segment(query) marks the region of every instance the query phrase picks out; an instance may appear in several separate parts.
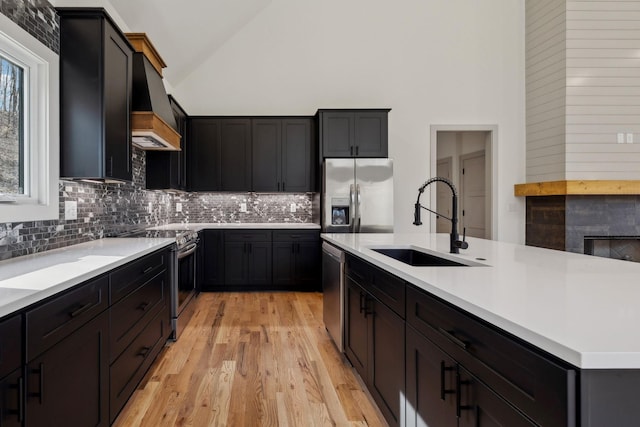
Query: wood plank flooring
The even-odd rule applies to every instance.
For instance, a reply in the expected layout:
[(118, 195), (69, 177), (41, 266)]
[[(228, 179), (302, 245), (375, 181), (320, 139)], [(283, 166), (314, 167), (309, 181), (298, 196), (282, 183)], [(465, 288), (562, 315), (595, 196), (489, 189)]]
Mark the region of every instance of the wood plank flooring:
[(150, 426), (387, 426), (386, 422), (350, 365), (331, 342), (322, 322), (322, 295), (317, 293), (270, 292), (252, 293), (202, 293), (196, 300), (196, 313), (177, 342), (170, 345), (162, 352), (115, 422), (115, 427)]

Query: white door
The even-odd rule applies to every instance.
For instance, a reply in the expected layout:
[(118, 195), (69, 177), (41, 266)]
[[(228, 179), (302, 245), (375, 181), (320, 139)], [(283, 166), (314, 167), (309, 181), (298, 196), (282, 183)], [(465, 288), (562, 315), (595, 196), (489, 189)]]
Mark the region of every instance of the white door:
[(464, 227), (466, 229), (466, 235), (472, 237), (487, 238), (485, 221), (486, 209), (485, 168), (485, 150), (479, 152), (468, 154), (460, 157), (461, 175), (461, 218), (459, 232), (462, 235)]
[[(451, 210), (452, 206), (452, 195), (450, 189), (446, 184), (437, 182), (431, 185), (436, 185), (436, 211), (450, 218), (451, 218), (452, 214)], [(446, 178), (452, 181), (452, 158), (450, 157), (437, 160), (437, 176)], [(451, 223), (450, 221), (438, 216), (436, 220), (436, 233), (449, 233), (451, 230)]]

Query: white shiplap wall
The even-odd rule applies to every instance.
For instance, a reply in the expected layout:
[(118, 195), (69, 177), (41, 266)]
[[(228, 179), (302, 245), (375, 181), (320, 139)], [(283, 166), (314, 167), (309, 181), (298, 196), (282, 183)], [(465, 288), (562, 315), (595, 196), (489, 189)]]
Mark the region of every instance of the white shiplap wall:
[[(586, 179), (611, 180), (640, 179), (640, 0), (526, 0), (526, 6), (527, 182)], [(634, 144), (617, 144), (617, 133), (633, 134)]]
[[(567, 0), (566, 25), (566, 83), (566, 179), (640, 179), (640, 1), (621, 1)], [(617, 144), (618, 132), (633, 133), (634, 144)]]
[(565, 175), (565, 116), (566, 60), (566, 0), (526, 0), (526, 150), (527, 182), (562, 180)]

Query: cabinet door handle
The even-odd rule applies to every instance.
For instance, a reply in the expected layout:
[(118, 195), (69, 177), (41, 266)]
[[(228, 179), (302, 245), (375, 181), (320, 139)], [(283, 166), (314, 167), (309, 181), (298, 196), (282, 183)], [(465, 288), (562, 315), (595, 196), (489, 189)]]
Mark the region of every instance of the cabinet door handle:
[(154, 267), (152, 266), (150, 266), (148, 267), (142, 271), (142, 274), (146, 274), (153, 270)]
[(277, 185), (277, 191), (280, 191), (280, 182), (278, 182)]
[(359, 154), (359, 146), (356, 146), (355, 151), (355, 155), (358, 156)]
[(39, 398), (39, 402), (42, 406), (43, 402), (44, 388), (44, 363), (40, 363), (39, 365), (39, 369), (32, 370), (32, 373), (38, 373), (39, 375), (39, 392), (37, 393), (30, 393), (29, 396), (32, 397), (37, 397)]
[(291, 246), (291, 253), (294, 254), (295, 252), (295, 244), (294, 242)]
[(461, 405), (461, 398), (462, 392), (461, 387), (464, 385), (470, 385), (471, 381), (466, 380), (462, 382), (459, 369), (460, 369), (458, 365), (456, 373), (456, 417), (460, 419), (462, 410), (471, 410), (475, 408), (475, 405)]
[(451, 341), (465, 350), (467, 350), (469, 345), (468, 343), (455, 336), (455, 332), (446, 330), (444, 328), (440, 327), (438, 329), (439, 333), (440, 332)]
[(252, 252), (252, 245), (250, 242), (248, 245), (249, 250), (249, 254), (253, 253)]
[(68, 313), (71, 318), (74, 318), (82, 314), (87, 311), (96, 304), (92, 302), (89, 302), (72, 311)]
[(359, 312), (362, 313), (363, 313), (364, 307), (364, 302), (365, 295), (361, 292), (360, 291), (359, 298), (360, 298), (359, 303)]
[(18, 423), (22, 423), (24, 419), (25, 407), (25, 403), (24, 382), (24, 378), (22, 375), (19, 379), (18, 386), (18, 394), (19, 392), (18, 400), (19, 404), (18, 409)]
[(365, 294), (364, 299), (364, 315), (365, 319), (368, 315), (375, 315), (375, 311), (373, 308), (369, 309), (369, 302), (374, 303), (373, 299), (369, 298), (369, 296)]
[(445, 365), (445, 361), (441, 361), (440, 372), (440, 398), (444, 401), (447, 394), (455, 394), (457, 390), (453, 389), (446, 389), (445, 386), (446, 377), (445, 373), (447, 372), (456, 370), (455, 366), (447, 367)]
[(283, 192), (286, 191), (285, 188), (285, 182), (283, 182), (282, 185), (282, 190)]
[(354, 153), (353, 152), (353, 146), (350, 146), (350, 154), (352, 157)]

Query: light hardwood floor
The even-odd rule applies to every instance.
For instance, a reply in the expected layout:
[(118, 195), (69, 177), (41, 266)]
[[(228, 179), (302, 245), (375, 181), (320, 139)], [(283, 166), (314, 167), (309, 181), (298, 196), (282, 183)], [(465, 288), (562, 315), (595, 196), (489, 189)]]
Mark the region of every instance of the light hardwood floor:
[(322, 295), (318, 293), (273, 292), (253, 293), (202, 293), (196, 300), (196, 313), (177, 342), (170, 345), (162, 352), (115, 422), (114, 426), (327, 426), (387, 426), (386, 422), (349, 364), (333, 345), (322, 323)]

